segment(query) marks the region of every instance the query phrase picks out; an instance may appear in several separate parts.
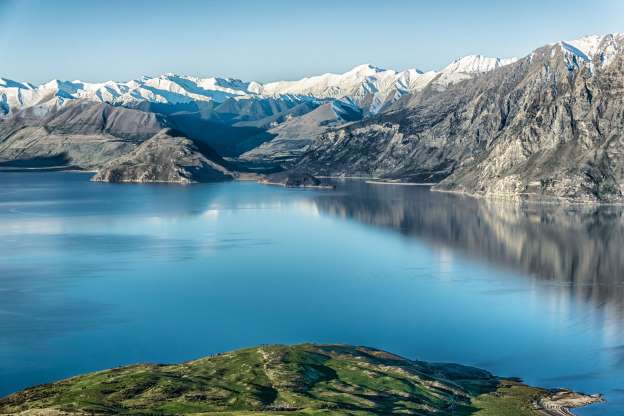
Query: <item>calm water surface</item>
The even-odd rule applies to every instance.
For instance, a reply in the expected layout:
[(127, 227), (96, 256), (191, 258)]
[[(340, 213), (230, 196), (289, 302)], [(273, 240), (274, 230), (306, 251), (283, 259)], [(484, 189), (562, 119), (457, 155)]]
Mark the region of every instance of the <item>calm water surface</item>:
[(362, 344), (385, 349), (412, 358), (477, 365), (499, 375), (520, 377), (532, 384), (604, 393), (610, 402), (578, 411), (581, 415), (624, 415), (624, 213), (616, 207), (521, 206), (429, 192), (428, 188), (341, 182), (335, 191), (291, 190), (249, 183), (208, 184), (183, 187), (160, 185), (118, 185), (90, 183), (88, 173), (0, 173), (0, 395), (80, 373), (137, 362), (177, 362), (227, 350), (264, 343), (312, 342)]

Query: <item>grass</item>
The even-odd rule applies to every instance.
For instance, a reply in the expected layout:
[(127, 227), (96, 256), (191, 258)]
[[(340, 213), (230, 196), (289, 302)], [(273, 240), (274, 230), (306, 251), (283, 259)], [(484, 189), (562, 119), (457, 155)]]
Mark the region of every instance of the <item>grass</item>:
[(545, 395), (545, 390), (532, 387), (516, 382), (506, 380), (501, 382), (495, 392), (477, 396), (473, 401), (473, 406), (478, 409), (475, 416), (535, 416), (542, 415), (533, 405), (537, 400)]
[(377, 415), (400, 414), (427, 415), (529, 416), (538, 414), (531, 404), (546, 391), (508, 380), (501, 380), (482, 370), (451, 364), (432, 364), (412, 361), (370, 348), (342, 346), (322, 346), (306, 344), (294, 346), (265, 346), (227, 353), (177, 365), (138, 365), (86, 374), (52, 384), (34, 387), (0, 400), (0, 414), (15, 414), (34, 409), (60, 410), (73, 414), (179, 415), (183, 414), (232, 416), (255, 415)]

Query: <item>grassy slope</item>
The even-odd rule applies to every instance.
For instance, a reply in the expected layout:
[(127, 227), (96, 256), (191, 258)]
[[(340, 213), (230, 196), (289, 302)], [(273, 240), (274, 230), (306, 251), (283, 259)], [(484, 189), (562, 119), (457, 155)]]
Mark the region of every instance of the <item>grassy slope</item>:
[(540, 414), (531, 406), (535, 399), (547, 393), (543, 390), (496, 378), (485, 371), (452, 364), (432, 364), (411, 361), (382, 351), (362, 347), (305, 345), (291, 346), (266, 346), (227, 353), (177, 365), (139, 365), (97, 372), (42, 386), (31, 388), (0, 400), (0, 413), (14, 414), (33, 409), (47, 409), (52, 412), (63, 411), (73, 414), (141, 414), (266, 415), (273, 414), (312, 415), (438, 414), (442, 415), (517, 416)]

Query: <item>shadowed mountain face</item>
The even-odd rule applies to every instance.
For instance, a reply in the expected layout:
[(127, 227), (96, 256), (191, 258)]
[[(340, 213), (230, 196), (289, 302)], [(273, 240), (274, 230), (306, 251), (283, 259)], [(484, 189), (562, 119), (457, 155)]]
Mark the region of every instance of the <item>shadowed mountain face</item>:
[(543, 204), (521, 204), (431, 192), (428, 187), (391, 186), (385, 185), (372, 186), (364, 183), (354, 182), (348, 185), (358, 190), (340, 195), (324, 195), (315, 199), (315, 204), (320, 211), (370, 224), (394, 229), (407, 236), (424, 240), (432, 244), (455, 249), (475, 258), (487, 260), (557, 284), (570, 294), (602, 306), (608, 304), (616, 308), (620, 317), (624, 318), (624, 257), (620, 254), (624, 243), (624, 208), (613, 206), (567, 206)]

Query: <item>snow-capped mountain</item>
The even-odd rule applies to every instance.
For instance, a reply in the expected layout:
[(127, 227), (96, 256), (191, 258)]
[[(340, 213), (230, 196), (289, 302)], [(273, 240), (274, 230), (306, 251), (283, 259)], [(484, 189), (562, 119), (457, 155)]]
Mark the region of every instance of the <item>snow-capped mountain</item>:
[[(220, 104), (230, 100), (258, 99), (269, 98), (300, 101), (331, 100), (339, 99), (348, 104), (357, 106), (366, 113), (375, 113), (404, 95), (421, 90), (441, 73), (433, 71), (425, 72), (415, 69), (400, 71), (381, 69), (365, 63), (342, 74), (327, 73), (294, 81), (280, 81), (263, 84), (253, 81), (249, 82), (228, 78), (202, 78), (169, 74), (153, 77), (148, 76), (125, 82), (110, 81), (99, 83), (53, 80), (39, 86), (0, 78), (0, 109), (5, 113), (18, 109), (39, 105), (62, 105), (66, 100), (83, 99), (133, 107), (145, 102), (172, 105), (196, 102), (208, 102)], [(469, 57), (465, 57), (440, 72), (446, 74), (483, 72), (504, 64), (507, 60), (480, 57), (480, 61), (476, 63)]]
[(493, 58), (480, 55), (469, 55), (454, 61), (439, 72), (444, 73), (478, 73), (487, 72), (514, 62), (519, 58), (514, 57), (510, 58)]
[(617, 53), (622, 51), (622, 45), (624, 41), (624, 33), (613, 33), (605, 35), (593, 35), (570, 41), (561, 41), (555, 44), (559, 44), (564, 52), (564, 56), (569, 69), (572, 70), (579, 67), (582, 63), (587, 62), (601, 66), (609, 64)]
[[(620, 146), (623, 127), (624, 34), (614, 34), (553, 43), (539, 48), (519, 60), (468, 56), (457, 60), (437, 72), (387, 70), (364, 64), (342, 74), (325, 74), (292, 81), (262, 83), (223, 78), (202, 78), (169, 74), (123, 82), (92, 83), (54, 80), (39, 86), (0, 78), (0, 162), (99, 169), (113, 157), (123, 157), (163, 128), (188, 138), (206, 151), (260, 166), (299, 167), (318, 175), (341, 176), (368, 176), (415, 181), (445, 181), (446, 189), (482, 193), (518, 195), (532, 193), (587, 200), (624, 201), (624, 160)], [(155, 148), (157, 159), (164, 154)]]
[[(0, 78), (0, 115), (10, 113), (15, 110), (32, 106), (51, 107), (62, 105), (68, 100), (83, 99), (131, 107), (138, 107), (145, 103), (153, 104), (174, 105), (198, 103), (223, 104), (234, 109), (240, 106), (232, 101), (269, 99), (288, 102), (289, 107), (302, 103), (319, 105), (326, 101), (340, 100), (346, 105), (358, 107), (364, 115), (379, 113), (406, 94), (418, 92), (431, 84), (437, 89), (443, 89), (453, 84), (513, 63), (517, 58), (492, 58), (479, 55), (469, 55), (456, 60), (439, 71), (424, 72), (416, 69), (400, 71), (379, 68), (368, 64), (360, 65), (342, 74), (328, 73), (292, 81), (279, 81), (262, 84), (254, 81), (248, 82), (230, 78), (182, 76), (170, 73), (155, 77), (147, 76), (125, 82), (110, 81), (99, 83), (54, 80), (38, 86), (27, 83)], [(596, 65), (608, 64), (621, 47), (624, 34), (615, 33), (601, 36), (590, 36), (570, 41), (562, 41), (551, 45), (560, 45), (567, 65), (572, 70), (587, 62)]]
[[(586, 202), (624, 202), (624, 153), (621, 148), (624, 137), (624, 35), (612, 34), (603, 36), (594, 36), (542, 46), (515, 62), (481, 74), (467, 81), (439, 88), (437, 84), (446, 74), (442, 74), (421, 94), (415, 94), (397, 104), (396, 109), (361, 121), (331, 129), (318, 136), (295, 163), (295, 168), (319, 176), (359, 176), (419, 182), (440, 182), (433, 189), (522, 200), (528, 197), (553, 197)], [(484, 70), (503, 63), (476, 58), (455, 62), (448, 71), (455, 76), (473, 68)]]
[(84, 99), (121, 105), (128, 105), (144, 102), (176, 104), (197, 101), (213, 101), (220, 103), (230, 98), (244, 97), (246, 98), (257, 95), (253, 90), (259, 88), (259, 84), (252, 82), (243, 82), (239, 80), (219, 78), (200, 78), (170, 74), (166, 74), (156, 77), (144, 77), (126, 82), (109, 81), (101, 83), (91, 83), (79, 81), (67, 81), (53, 80), (36, 87), (31, 84), (2, 79), (0, 83), (0, 102), (4, 102), (11, 108), (23, 108), (44, 103), (55, 97), (61, 100), (74, 99)]
[(376, 113), (385, 105), (396, 100), (402, 95), (418, 91), (425, 87), (437, 74), (433, 71), (425, 73), (416, 69), (400, 71), (382, 69), (365, 63), (356, 67), (349, 71), (342, 74), (327, 73), (322, 75), (306, 78), (296, 81), (282, 81), (265, 84), (260, 91), (265, 94), (274, 95), (291, 94), (299, 96), (311, 96), (325, 99), (329, 98), (349, 101), (368, 113)]
[(456, 83), (472, 77), (476, 74), (488, 72), (506, 65), (516, 62), (518, 58), (493, 58), (480, 55), (469, 55), (456, 60), (441, 70), (435, 81), (436, 86), (447, 86), (450, 84)]

